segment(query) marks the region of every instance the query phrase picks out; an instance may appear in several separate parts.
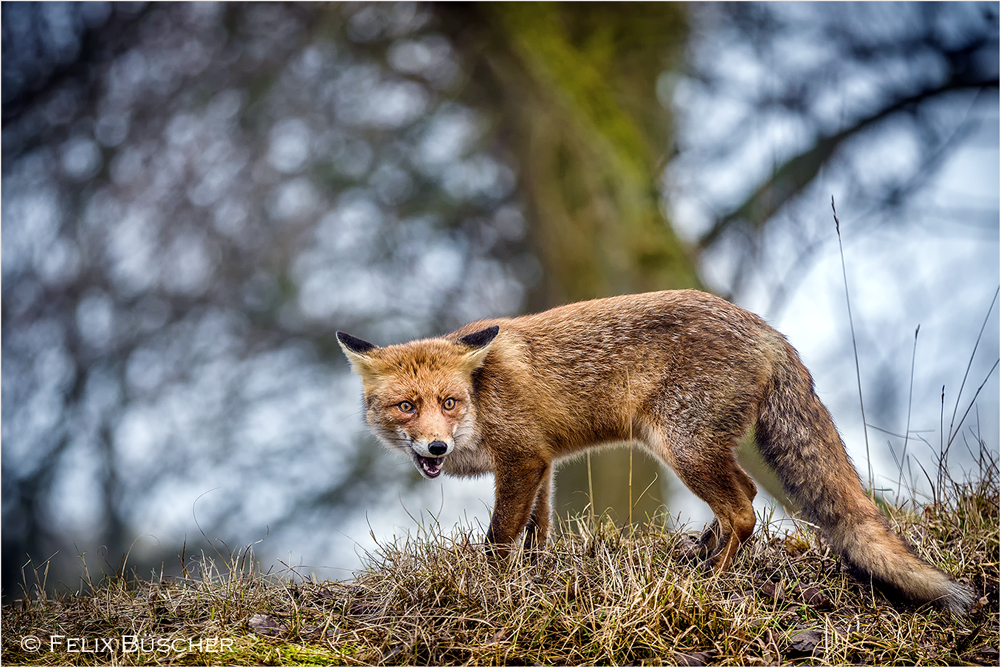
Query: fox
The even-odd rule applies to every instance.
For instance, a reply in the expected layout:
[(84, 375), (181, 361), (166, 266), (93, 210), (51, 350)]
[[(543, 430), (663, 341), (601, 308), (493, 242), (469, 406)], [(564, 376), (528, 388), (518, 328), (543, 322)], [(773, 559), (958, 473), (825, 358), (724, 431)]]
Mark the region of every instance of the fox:
[(494, 475), (496, 498), (485, 541), (495, 553), (508, 554), (522, 534), (525, 550), (545, 546), (550, 528), (554, 470), (559, 462), (591, 448), (633, 440), (672, 469), (687, 487), (710, 507), (714, 516), (694, 545), (694, 553), (717, 573), (729, 568), (740, 545), (751, 537), (757, 520), (751, 503), (758, 489), (733, 455), (738, 440), (750, 431), (766, 464), (775, 471), (804, 519), (815, 526), (856, 577), (896, 599), (919, 605), (928, 603), (964, 615), (975, 601), (972, 590), (919, 558), (867, 495), (830, 414), (815, 392), (813, 378), (787, 339), (758, 316), (719, 297), (698, 290), (671, 290), (589, 300), (519, 317), (478, 320), (447, 335), (380, 347), (338, 330), (337, 339), (354, 372), (362, 379), (365, 422), (388, 448), (406, 454), (423, 477)]

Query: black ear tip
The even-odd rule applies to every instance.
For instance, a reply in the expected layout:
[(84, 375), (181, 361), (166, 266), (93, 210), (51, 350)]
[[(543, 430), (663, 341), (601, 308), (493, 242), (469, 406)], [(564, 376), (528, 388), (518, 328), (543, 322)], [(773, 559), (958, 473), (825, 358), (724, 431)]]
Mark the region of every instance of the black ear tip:
[(357, 354), (363, 354), (377, 347), (373, 344), (340, 331), (336, 331), (336, 336), (339, 342), (347, 349)]
[(476, 348), (482, 347), (490, 343), (499, 334), (499, 326), (495, 325), (460, 338), (458, 342), (469, 347)]

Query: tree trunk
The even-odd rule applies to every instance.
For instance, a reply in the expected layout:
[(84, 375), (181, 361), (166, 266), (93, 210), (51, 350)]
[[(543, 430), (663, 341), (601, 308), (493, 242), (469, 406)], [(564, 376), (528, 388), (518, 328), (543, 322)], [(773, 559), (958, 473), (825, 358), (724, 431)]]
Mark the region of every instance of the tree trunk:
[[(467, 38), (458, 42), (466, 53), (476, 52), (504, 111), (500, 124), (519, 165), (522, 192), (526, 193), (534, 244), (543, 268), (543, 279), (529, 297), (529, 310), (536, 311), (565, 303), (618, 294), (699, 286), (695, 254), (682, 243), (664, 217), (657, 188), (658, 172), (669, 148), (670, 116), (657, 99), (656, 82), (662, 72), (677, 63), (686, 32), (685, 8), (672, 4), (639, 5), (515, 3), (479, 5), (461, 10)], [(597, 516), (607, 511), (618, 521), (641, 520), (662, 506), (664, 477), (658, 466), (642, 452), (623, 449), (595, 452), (559, 468), (555, 509), (562, 515), (578, 513), (591, 504)]]

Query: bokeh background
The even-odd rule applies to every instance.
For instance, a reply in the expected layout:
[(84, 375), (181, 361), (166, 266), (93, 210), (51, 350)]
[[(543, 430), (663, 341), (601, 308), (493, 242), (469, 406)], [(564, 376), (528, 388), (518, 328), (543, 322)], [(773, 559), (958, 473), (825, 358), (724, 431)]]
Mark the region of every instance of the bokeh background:
[[(779, 4), (2, 3), (2, 17), (2, 587), (6, 600), (33, 569), (74, 590), (85, 562), (93, 573), (127, 561), (141, 574), (178, 570), (180, 556), (253, 546), (265, 566), (343, 580), (378, 543), (427, 522), (484, 526), (492, 503), (492, 480), (421, 480), (408, 461), (383, 451), (363, 427), (359, 388), (334, 340), (338, 328), (380, 344), (447, 332), (472, 319), (534, 311), (574, 300), (654, 289), (701, 287), (762, 314), (800, 349), (863, 477), (894, 502), (927, 498), (937, 459), (947, 449), (952, 476), (974, 472), (978, 450), (997, 447), (1000, 247), (997, 3)], [(585, 460), (565, 466), (558, 476), (560, 513), (581, 511), (588, 502), (622, 520), (628, 513), (628, 452), (594, 454), (595, 498), (587, 497)], [(667, 503), (679, 522), (704, 520), (708, 511), (666, 472), (637, 462), (632, 480), (635, 521)], [(846, 270), (868, 429), (862, 422), (844, 283)], [(835, 200), (847, 269), (842, 267), (831, 201)]]

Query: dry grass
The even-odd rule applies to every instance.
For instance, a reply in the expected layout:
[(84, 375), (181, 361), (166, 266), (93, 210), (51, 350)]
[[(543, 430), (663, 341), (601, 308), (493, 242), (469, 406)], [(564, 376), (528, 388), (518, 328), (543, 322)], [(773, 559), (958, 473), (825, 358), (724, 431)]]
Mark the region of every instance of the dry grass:
[[(143, 580), (118, 573), (86, 588), (82, 594), (53, 597), (38, 592), (3, 610), (2, 657), (6, 664), (642, 664), (998, 664), (998, 606), (998, 478), (995, 458), (986, 455), (976, 478), (968, 483), (947, 482), (934, 493), (938, 500), (915, 513), (891, 510), (898, 529), (908, 535), (920, 555), (974, 586), (983, 599), (966, 619), (933, 610), (896, 608), (843, 573), (840, 562), (809, 529), (799, 526), (787, 535), (766, 522), (741, 552), (731, 572), (716, 577), (680, 557), (687, 536), (665, 529), (662, 519), (637, 530), (584, 518), (562, 526), (561, 536), (545, 550), (498, 565), (486, 558), (479, 535), (463, 529), (447, 535), (431, 527), (381, 547), (353, 582), (316, 582), (286, 572), (284, 576), (261, 574), (248, 549), (221, 567), (202, 556), (183, 578)], [(38, 637), (39, 650), (21, 644), (25, 637)]]

